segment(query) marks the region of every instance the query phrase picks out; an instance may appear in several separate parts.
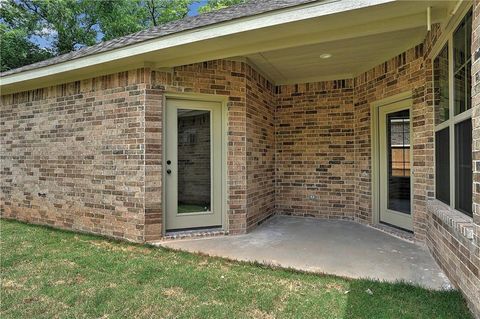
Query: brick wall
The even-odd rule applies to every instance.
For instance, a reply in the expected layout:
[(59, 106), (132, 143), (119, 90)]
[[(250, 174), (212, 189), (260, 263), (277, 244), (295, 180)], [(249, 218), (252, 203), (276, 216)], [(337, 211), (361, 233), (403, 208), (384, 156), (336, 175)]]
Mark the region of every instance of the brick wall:
[[(153, 89), (150, 84), (146, 84), (145, 97), (144, 101), (145, 105), (145, 189), (144, 203), (145, 207), (144, 216), (145, 221), (144, 236), (144, 241), (151, 241), (160, 239), (163, 233), (162, 192), (162, 188), (163, 182), (162, 178), (163, 144), (162, 134), (163, 124), (163, 114), (162, 110), (163, 98), (161, 89)], [(151, 82), (151, 74), (149, 74), (148, 82)]]
[(199, 93), (228, 96), (227, 114), (228, 138), (227, 163), (227, 205), (228, 231), (233, 234), (244, 233), (269, 216), (274, 212), (274, 127), (273, 123), (274, 107), (274, 86), (256, 71), (245, 63), (237, 61), (218, 60), (174, 68), (171, 72), (159, 71), (152, 71), (151, 87), (156, 90), (157, 96), (162, 96), (167, 92), (174, 92)]
[(276, 137), (276, 207), (277, 213), (290, 215), (329, 218), (344, 218), (353, 219), (355, 207), (354, 154), (354, 122), (353, 99), (353, 80), (341, 80), (297, 85), (286, 85), (277, 87), (277, 103), (275, 127)]
[(426, 241), (427, 245), (438, 264), (456, 288), (462, 292), (468, 302), (471, 310), (480, 318), (480, 273), (479, 275), (480, 261), (478, 239), (471, 238), (465, 230), (472, 223), (460, 213), (454, 211), (439, 201), (432, 201), (428, 203), (429, 220)]
[(144, 158), (143, 154), (144, 134), (144, 94), (146, 78), (145, 70), (140, 69), (47, 88), (3, 96), (0, 114), (1, 159), (1, 209), (3, 217), (64, 228), (96, 233), (137, 241), (143, 240), (144, 210)]
[[(272, 214), (274, 210), (274, 86), (244, 62), (228, 61), (211, 61), (174, 68), (171, 72), (140, 69), (37, 90), (2, 96), (1, 122), (2, 152), (2, 195), (2, 216), (69, 229), (74, 229), (137, 241), (149, 241), (162, 238), (162, 124), (165, 92), (191, 92), (227, 96), (228, 132), (227, 149), (228, 229), (231, 234), (243, 233)], [(247, 193), (247, 182), (251, 185)]]
[(274, 122), (275, 106), (276, 102), (275, 97), (275, 87), (267, 80), (247, 64), (246, 69), (246, 99), (247, 151), (246, 155), (247, 165), (247, 230), (251, 229), (273, 214), (275, 209), (275, 127)]
[[(151, 71), (151, 77), (146, 99), (154, 101), (159, 114), (158, 118), (152, 119), (153, 122), (161, 121), (165, 92), (201, 93), (206, 94), (228, 96), (227, 111), (228, 140), (227, 144), (227, 222), (228, 230), (232, 235), (246, 232), (246, 219), (247, 213), (246, 202), (247, 198), (246, 149), (246, 66), (243, 62), (220, 60), (177, 67), (170, 71)], [(162, 214), (161, 203), (157, 211), (160, 215), (156, 227), (161, 227)], [(161, 165), (156, 165), (155, 169), (159, 175), (155, 180), (161, 180)], [(147, 137), (147, 144), (156, 145), (155, 150), (160, 144), (155, 140), (150, 141)], [(160, 236), (156, 230), (150, 236)], [(161, 195), (162, 191), (161, 186), (157, 190)], [(149, 124), (147, 118), (147, 127)], [(152, 230), (156, 229), (152, 226)]]

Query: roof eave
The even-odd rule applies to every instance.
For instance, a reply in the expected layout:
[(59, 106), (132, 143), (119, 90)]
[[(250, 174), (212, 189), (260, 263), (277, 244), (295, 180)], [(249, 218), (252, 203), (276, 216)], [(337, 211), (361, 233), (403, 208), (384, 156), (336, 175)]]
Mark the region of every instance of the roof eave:
[(39, 68), (29, 70), (0, 77), (0, 88), (4, 95), (31, 86), (35, 86), (37, 82), (46, 83), (44, 79), (62, 75), (68, 78), (67, 74), (83, 69), (125, 61), (125, 65), (142, 65), (145, 61), (132, 62), (137, 56), (141, 61), (141, 56), (149, 53), (158, 52), (166, 49), (232, 35), (275, 26), (288, 23), (315, 18), (392, 2), (396, 0), (332, 0), (328, 1), (315, 2), (256, 15), (185, 31), (138, 43), (105, 52), (78, 58), (73, 60)]

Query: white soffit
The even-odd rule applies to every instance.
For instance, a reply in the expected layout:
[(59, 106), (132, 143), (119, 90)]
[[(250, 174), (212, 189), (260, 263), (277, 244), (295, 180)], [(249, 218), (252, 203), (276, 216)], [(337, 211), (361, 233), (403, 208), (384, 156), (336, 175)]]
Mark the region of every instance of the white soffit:
[[(422, 42), (426, 34), (426, 28), (420, 27), (419, 28), (389, 32), (381, 34), (328, 42), (273, 51), (262, 52), (246, 56), (248, 60), (277, 84), (286, 84), (303, 83), (324, 80), (330, 80), (351, 78), (380, 64)], [(330, 54), (329, 58), (321, 58), (321, 54)]]

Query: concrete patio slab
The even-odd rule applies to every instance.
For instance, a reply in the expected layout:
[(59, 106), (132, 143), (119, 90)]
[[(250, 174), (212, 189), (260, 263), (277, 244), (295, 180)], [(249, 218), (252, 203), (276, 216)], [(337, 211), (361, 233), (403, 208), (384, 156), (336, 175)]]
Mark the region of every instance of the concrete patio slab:
[(331, 274), (353, 278), (368, 278), (388, 281), (392, 282), (401, 280), (417, 284), (430, 289), (450, 289), (451, 285), (426, 248), (395, 237), (367, 226), (347, 221), (325, 220), (284, 216), (274, 216), (249, 234), (237, 236), (228, 236), (170, 241), (165, 241), (158, 244), (169, 248), (193, 252), (199, 252), (210, 255), (245, 261), (253, 261), (301, 270)]

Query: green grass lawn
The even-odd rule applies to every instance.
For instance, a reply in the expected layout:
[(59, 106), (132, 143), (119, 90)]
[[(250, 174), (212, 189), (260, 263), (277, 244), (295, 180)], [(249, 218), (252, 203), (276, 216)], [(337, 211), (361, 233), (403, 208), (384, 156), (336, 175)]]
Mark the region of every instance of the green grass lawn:
[[(108, 240), (95, 236), (83, 235), (9, 221), (1, 220), (1, 305), (0, 318), (9, 318), (383, 318), (472, 318), (460, 294), (456, 292), (435, 292), (401, 283), (393, 284), (364, 280), (351, 280), (332, 276), (308, 274), (242, 263)], [(366, 293), (367, 289), (372, 291), (373, 295)]]

